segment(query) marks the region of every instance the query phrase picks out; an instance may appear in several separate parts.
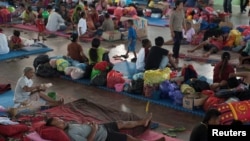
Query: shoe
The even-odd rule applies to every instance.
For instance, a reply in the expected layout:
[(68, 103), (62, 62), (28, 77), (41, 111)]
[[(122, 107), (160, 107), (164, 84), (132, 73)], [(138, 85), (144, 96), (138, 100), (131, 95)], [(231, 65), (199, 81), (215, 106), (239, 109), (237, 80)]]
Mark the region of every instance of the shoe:
[(137, 58), (133, 58), (132, 60), (131, 58), (131, 62), (136, 62)]
[(162, 131), (163, 134), (168, 136), (171, 137), (176, 137), (177, 136), (174, 132), (166, 131)]
[(120, 56), (126, 59), (129, 57), (126, 55), (122, 55)]

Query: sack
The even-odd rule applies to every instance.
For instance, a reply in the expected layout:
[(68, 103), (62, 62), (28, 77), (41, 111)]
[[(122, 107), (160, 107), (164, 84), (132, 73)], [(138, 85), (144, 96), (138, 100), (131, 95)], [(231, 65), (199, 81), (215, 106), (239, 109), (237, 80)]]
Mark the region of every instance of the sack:
[(105, 86), (107, 82), (107, 72), (101, 72), (101, 73), (96, 75), (92, 78), (90, 83), (92, 84), (90, 85), (101, 86)]
[(144, 84), (143, 92), (145, 97), (152, 98), (152, 96), (154, 92), (154, 91), (159, 90), (159, 85), (157, 84), (152, 85)]
[(71, 71), (71, 75), (70, 73), (72, 79), (74, 79), (74, 80), (82, 78), (84, 74), (84, 71), (79, 68), (75, 68)]
[(0, 94), (5, 92), (9, 90), (11, 90), (11, 84), (0, 84)]
[(169, 80), (170, 78), (170, 74), (171, 72), (170, 68), (166, 68), (162, 70), (158, 69), (159, 70), (149, 70), (145, 71), (144, 76), (144, 84), (152, 85), (153, 84), (158, 84), (166, 80)]
[(107, 87), (110, 88), (114, 88), (115, 84), (122, 83), (126, 82), (125, 81), (123, 77), (123, 74), (117, 71), (113, 70), (111, 70), (107, 75)]
[(63, 59), (57, 59), (56, 62), (56, 67), (58, 71), (63, 72), (64, 72), (65, 68), (69, 67), (70, 65), (70, 64), (67, 60)]
[(192, 80), (190, 84), (190, 86), (194, 88), (196, 92), (202, 92), (204, 90), (210, 90), (210, 86), (208, 82), (200, 80)]
[(33, 66), (35, 70), (37, 69), (38, 65), (46, 63), (48, 63), (50, 60), (48, 55), (46, 55), (43, 54), (38, 56), (34, 59), (33, 64)]
[(133, 94), (143, 94), (144, 80), (139, 78), (140, 79), (132, 80), (131, 85), (130, 92)]
[(50, 66), (49, 62), (48, 62), (44, 64), (39, 64), (37, 68), (35, 73), (37, 76), (44, 77), (54, 77), (59, 75), (59, 74), (55, 69)]

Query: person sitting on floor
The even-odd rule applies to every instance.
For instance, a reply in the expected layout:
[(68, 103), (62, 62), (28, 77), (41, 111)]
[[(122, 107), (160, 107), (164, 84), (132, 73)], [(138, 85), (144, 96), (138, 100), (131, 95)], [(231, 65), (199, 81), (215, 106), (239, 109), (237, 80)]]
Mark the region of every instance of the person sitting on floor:
[(149, 53), (149, 50), (152, 45), (151, 46), (151, 41), (148, 39), (143, 39), (142, 42), (142, 47), (139, 51), (138, 55), (137, 55), (138, 57), (136, 61), (136, 68), (137, 72), (143, 72), (144, 70), (146, 59)]
[(208, 141), (208, 126), (211, 125), (219, 125), (220, 123), (220, 119), (221, 113), (216, 109), (211, 109), (206, 112), (202, 122), (201, 122), (193, 128), (190, 136), (189, 141)]
[(111, 19), (109, 13), (105, 13), (105, 18), (103, 22), (101, 27), (99, 28), (103, 30), (103, 32), (110, 31), (114, 31), (115, 28), (113, 27), (115, 27), (114, 24), (113, 20)]
[(66, 28), (65, 22), (61, 15), (58, 13), (59, 9), (57, 7), (54, 12), (51, 5), (50, 4), (47, 8), (48, 12), (50, 13), (48, 19), (46, 26), (46, 29), (49, 31), (54, 32), (58, 31), (62, 31), (66, 30), (67, 26)]
[(46, 87), (42, 85), (39, 85), (33, 86), (33, 82), (32, 78), (34, 75), (34, 69), (31, 67), (25, 67), (23, 71), (23, 75), (18, 79), (15, 89), (14, 96), (14, 108), (11, 109), (11, 113), (13, 117), (14, 116), (18, 113), (26, 109), (35, 111), (40, 109), (42, 105), (43, 106), (56, 106), (60, 105), (64, 103), (64, 99), (61, 99), (57, 101), (51, 98), (44, 93), (46, 89)]
[(15, 31), (14, 29), (13, 34), (10, 39), (9, 43), (10, 47), (10, 50), (17, 50), (23, 48), (21, 47), (25, 47), (24, 46), (20, 37), (20, 31), (16, 30)]
[(146, 57), (145, 70), (146, 70), (164, 69), (168, 65), (170, 64), (174, 69), (177, 69), (177, 65), (174, 62), (174, 60), (172, 56), (167, 49), (162, 48), (163, 43), (164, 45), (164, 41), (163, 37), (159, 36), (160, 37), (155, 38), (155, 46), (154, 46), (150, 49), (147, 59)]
[(71, 26), (71, 20), (69, 14), (69, 10), (67, 9), (65, 4), (61, 4), (59, 10), (59, 12), (58, 12), (62, 17), (65, 21), (65, 25), (67, 26)]
[(213, 74), (213, 84), (211, 86), (212, 89), (215, 90), (218, 88), (227, 88), (227, 81), (229, 78), (229, 76), (230, 74), (235, 72), (234, 70), (234, 66), (229, 63), (230, 57), (230, 53), (228, 52), (224, 52), (221, 56), (221, 61), (215, 65)]
[(111, 62), (109, 61), (109, 57), (108, 55), (109, 51), (102, 47), (100, 47), (101, 42), (100, 39), (96, 38), (95, 37), (92, 41), (92, 46), (88, 51), (88, 55), (89, 63), (90, 65), (95, 64), (99, 62), (104, 61)]
[[(56, 127), (65, 131), (70, 138), (71, 139), (75, 141), (85, 140), (98, 141), (105, 141), (103, 140), (110, 141), (143, 141), (130, 135), (121, 133), (120, 130), (123, 129), (130, 129), (141, 126), (148, 127), (152, 118), (151, 112), (148, 116), (141, 120), (135, 121), (118, 121), (101, 124), (98, 124), (94, 122), (92, 122), (85, 124), (71, 124), (66, 122), (59, 118), (55, 117), (49, 118), (46, 123), (46, 126), (52, 126)], [(165, 137), (163, 137), (155, 141), (165, 141)]]
[(81, 15), (81, 17), (78, 23), (78, 34), (79, 38), (89, 38), (94, 36), (94, 32), (89, 31), (87, 27), (87, 25), (86, 16), (87, 16), (85, 12), (83, 10), (80, 15)]
[(73, 14), (71, 18), (71, 20), (74, 28), (76, 25), (77, 25), (81, 17), (81, 13), (83, 12), (83, 8), (79, 5), (75, 7)]
[[(186, 32), (183, 28), (182, 33), (183, 39), (181, 40), (181, 44), (190, 44), (194, 35), (195, 35), (195, 31), (193, 27), (192, 26), (192, 25), (191, 21), (187, 21), (186, 24), (186, 28), (187, 28)], [(173, 39), (170, 40), (164, 43), (164, 45), (173, 45), (174, 43)]]
[(209, 54), (216, 53), (221, 50), (223, 49), (224, 45), (224, 40), (222, 35), (218, 35), (217, 37), (213, 36), (214, 37), (209, 37), (208, 39), (204, 41), (194, 48), (190, 50), (187, 51), (193, 53), (195, 51), (201, 48), (204, 48), (205, 51), (207, 51), (204, 55), (203, 53), (203, 57), (208, 57), (211, 55)]
[(9, 53), (10, 50), (8, 46), (8, 41), (6, 36), (3, 32), (3, 31), (0, 27), (0, 44), (1, 42), (0, 47), (0, 54), (5, 54)]
[(24, 12), (23, 10), (23, 14), (22, 12), (21, 17), (23, 21), (21, 22), (24, 24), (35, 24), (36, 14), (35, 13), (30, 6), (28, 7), (27, 8)]
[(241, 66), (243, 64), (250, 64), (250, 41), (247, 41), (245, 48), (243, 49), (239, 57), (239, 65)]
[(82, 46), (79, 44), (78, 44), (77, 40), (78, 42), (78, 34), (74, 33), (73, 33), (70, 38), (71, 42), (68, 46), (67, 49), (67, 56), (68, 56), (74, 60), (75, 60), (81, 63), (85, 63), (86, 61), (87, 60), (88, 60), (86, 56), (83, 51)]
[(98, 28), (99, 27), (101, 23), (100, 22), (99, 15), (94, 4), (91, 4), (89, 7), (89, 12), (88, 12), (91, 17), (93, 22), (95, 26), (95, 28)]

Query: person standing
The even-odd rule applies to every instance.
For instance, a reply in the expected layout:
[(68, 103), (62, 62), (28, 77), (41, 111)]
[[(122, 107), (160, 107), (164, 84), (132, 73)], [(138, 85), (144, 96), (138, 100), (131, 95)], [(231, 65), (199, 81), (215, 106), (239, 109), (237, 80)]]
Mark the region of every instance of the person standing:
[(249, 2), (249, 0), (240, 0), (240, 7), (241, 13), (245, 13), (246, 12), (246, 8)]
[(232, 2), (231, 4), (232, 0), (224, 0), (223, 6), (224, 10), (224, 12), (232, 14)]
[(179, 62), (178, 57), (179, 59), (179, 54), (180, 46), (182, 38), (182, 30), (184, 29), (186, 33), (186, 31), (185, 16), (183, 8), (183, 1), (179, 0), (177, 0), (175, 3), (175, 7), (173, 12), (172, 13), (170, 17), (170, 27), (171, 35), (173, 39), (174, 42), (173, 47), (173, 56), (175, 59), (175, 63), (177, 63)]

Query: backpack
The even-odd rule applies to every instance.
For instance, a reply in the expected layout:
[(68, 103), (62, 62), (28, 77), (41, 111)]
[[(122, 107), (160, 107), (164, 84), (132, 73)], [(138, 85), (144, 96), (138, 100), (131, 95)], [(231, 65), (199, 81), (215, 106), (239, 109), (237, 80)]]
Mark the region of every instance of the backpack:
[(33, 66), (35, 69), (36, 70), (38, 66), (38, 65), (46, 63), (50, 61), (49, 56), (44, 54), (38, 56), (34, 59), (33, 64)]
[(130, 92), (134, 94), (143, 94), (144, 82), (144, 80), (140, 78), (136, 80), (132, 80), (131, 85)]
[(204, 90), (210, 90), (210, 86), (208, 82), (200, 80), (196, 79), (198, 80), (193, 80), (190, 82), (190, 86), (194, 88), (196, 92), (200, 92)]
[(38, 65), (36, 70), (35, 73), (37, 76), (44, 77), (54, 77), (59, 75), (59, 73), (55, 69), (51, 67), (49, 63), (43, 63), (45, 64), (40, 64)]
[(90, 83), (91, 85), (100, 86), (105, 86), (107, 82), (107, 72), (101, 72), (101, 73), (96, 75), (91, 79)]

